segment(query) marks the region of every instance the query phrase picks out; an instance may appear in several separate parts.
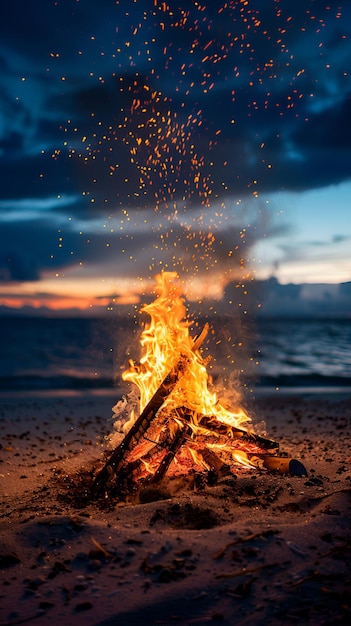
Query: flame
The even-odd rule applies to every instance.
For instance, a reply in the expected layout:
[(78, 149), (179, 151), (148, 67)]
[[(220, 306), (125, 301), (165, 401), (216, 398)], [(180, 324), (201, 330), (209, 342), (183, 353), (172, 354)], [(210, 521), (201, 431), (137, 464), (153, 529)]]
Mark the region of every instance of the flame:
[(248, 468), (256, 467), (254, 463), (249, 460), (247, 453), (243, 450), (234, 450), (232, 453), (233, 460), (234, 460), (238, 463)]
[(145, 471), (149, 474), (153, 475), (154, 473), (154, 468), (152, 468), (151, 464), (146, 461), (142, 458), (140, 459), (144, 467)]
[(146, 325), (141, 335), (140, 342), (142, 354), (139, 365), (129, 360), (129, 369), (122, 374), (122, 379), (136, 384), (140, 393), (140, 412), (144, 408), (156, 391), (164, 378), (175, 365), (181, 355), (191, 351), (192, 345), (188, 330), (189, 322), (184, 320), (186, 310), (180, 289), (171, 282), (177, 277), (176, 273), (166, 272), (155, 277), (157, 283), (156, 290), (158, 296), (154, 302), (143, 306), (141, 311), (149, 314), (151, 319), (150, 323)]
[(199, 466), (201, 468), (210, 469), (210, 467), (209, 466), (198, 452), (197, 450), (191, 447), (188, 448), (188, 449), (193, 460), (195, 465)]
[[(141, 349), (141, 356), (139, 364), (129, 360), (129, 367), (122, 375), (123, 380), (136, 384), (140, 395), (140, 413), (158, 389), (165, 376), (183, 359), (186, 365), (185, 370), (177, 384), (163, 404), (162, 411), (169, 414), (184, 406), (191, 417), (191, 427), (193, 431), (200, 429), (199, 416), (207, 415), (232, 426), (237, 427), (248, 424), (250, 418), (240, 406), (229, 410), (220, 403), (207, 373), (206, 366), (209, 360), (203, 358), (199, 350), (199, 346), (207, 333), (207, 325), (198, 338), (193, 339), (189, 333), (190, 321), (186, 317), (187, 313), (180, 285), (175, 282), (178, 277), (175, 272), (162, 272), (155, 277), (157, 298), (151, 303), (143, 306), (141, 310), (150, 316), (150, 322), (146, 323), (140, 339)], [(132, 414), (127, 427), (129, 428), (136, 419)]]

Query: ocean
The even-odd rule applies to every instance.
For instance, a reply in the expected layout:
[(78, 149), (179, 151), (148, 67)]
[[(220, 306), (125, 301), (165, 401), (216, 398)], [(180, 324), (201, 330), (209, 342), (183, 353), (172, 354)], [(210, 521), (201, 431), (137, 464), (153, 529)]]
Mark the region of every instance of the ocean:
[[(138, 329), (131, 318), (88, 319), (0, 317), (0, 394), (8, 396), (32, 394), (88, 394), (109, 393), (118, 395), (121, 384), (121, 373), (125, 368), (129, 358), (139, 359)], [(263, 320), (244, 328), (241, 338), (237, 325), (229, 332), (223, 333), (224, 324), (219, 320), (215, 320), (212, 345), (203, 347), (214, 357), (210, 369), (213, 376), (227, 375), (229, 371), (242, 380), (243, 384), (263, 393), (278, 389), (320, 391), (320, 390), (341, 391), (351, 390), (351, 320)]]

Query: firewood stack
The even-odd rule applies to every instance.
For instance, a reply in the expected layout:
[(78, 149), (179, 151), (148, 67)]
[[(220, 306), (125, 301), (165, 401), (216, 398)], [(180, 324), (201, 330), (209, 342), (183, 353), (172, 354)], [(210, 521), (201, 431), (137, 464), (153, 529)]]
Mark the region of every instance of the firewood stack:
[[(300, 462), (279, 454), (279, 444), (239, 425), (225, 415), (206, 414), (199, 410), (194, 399), (196, 386), (192, 389), (187, 403), (187, 385), (192, 386), (193, 379), (203, 373), (206, 362), (202, 359), (199, 349), (210, 330), (207, 323), (199, 336), (193, 340), (187, 335), (187, 347), (182, 354), (180, 350), (173, 359), (174, 365), (156, 389), (151, 398), (108, 457), (106, 462), (94, 478), (94, 491), (97, 496), (108, 496), (112, 488), (115, 493), (127, 484), (133, 489), (160, 485), (166, 476), (176, 476), (197, 472), (207, 472), (217, 479), (233, 471), (236, 464), (269, 469), (283, 473), (306, 474), (305, 468)], [(145, 365), (137, 365), (131, 361), (132, 377), (137, 372), (145, 370)], [(159, 279), (164, 290), (165, 279), (163, 275)], [(162, 297), (169, 305), (169, 293)], [(179, 312), (183, 313), (182, 300)], [(153, 305), (149, 305), (143, 310), (151, 309)], [(173, 329), (173, 340), (176, 333)], [(148, 326), (147, 333), (151, 334)]]

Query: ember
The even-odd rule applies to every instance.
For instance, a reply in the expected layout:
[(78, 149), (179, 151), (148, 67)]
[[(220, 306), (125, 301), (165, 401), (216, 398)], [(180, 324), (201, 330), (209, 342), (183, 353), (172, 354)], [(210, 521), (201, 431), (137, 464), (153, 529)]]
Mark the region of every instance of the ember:
[[(194, 340), (189, 333), (190, 322), (186, 317), (186, 310), (180, 287), (175, 284), (176, 273), (164, 272), (156, 276), (158, 295), (154, 302), (141, 308), (151, 317), (141, 335), (141, 357), (139, 363), (129, 361), (129, 368), (123, 374), (123, 379), (137, 386), (139, 407), (134, 406), (133, 393), (115, 406), (116, 427), (119, 431), (117, 444), (95, 479), (95, 492), (102, 494), (112, 485), (117, 490), (126, 484), (134, 488), (159, 485), (166, 475), (172, 477), (207, 471), (219, 477), (232, 472), (237, 465), (264, 468), (287, 473), (301, 472), (303, 467), (298, 461), (278, 456), (279, 444), (255, 433), (249, 416), (240, 404), (240, 393), (236, 394), (237, 404), (229, 409), (218, 398), (206, 369), (209, 359), (204, 359), (199, 349), (210, 331), (208, 323)], [(128, 418), (123, 420), (122, 416), (126, 408), (129, 412)]]

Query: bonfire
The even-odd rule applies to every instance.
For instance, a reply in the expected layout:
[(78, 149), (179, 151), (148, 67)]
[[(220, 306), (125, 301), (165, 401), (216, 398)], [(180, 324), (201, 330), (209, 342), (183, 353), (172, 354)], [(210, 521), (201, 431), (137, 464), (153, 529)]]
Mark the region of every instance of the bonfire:
[(207, 370), (210, 357), (204, 358), (201, 353), (201, 348), (210, 330), (207, 322), (197, 336), (191, 337), (189, 330), (192, 322), (188, 319), (182, 291), (176, 281), (177, 275), (172, 272), (163, 272), (155, 277), (157, 297), (154, 302), (143, 306), (141, 310), (151, 318), (145, 325), (140, 337), (141, 357), (138, 363), (130, 359), (128, 368), (121, 377), (131, 383), (134, 388), (129, 395), (118, 402), (114, 408), (115, 425), (114, 446), (105, 463), (95, 476), (95, 492), (100, 494), (116, 493), (160, 485), (165, 478), (203, 474), (213, 481), (221, 477), (235, 472), (238, 466), (260, 467), (285, 473), (303, 474), (305, 470), (300, 462), (279, 454), (279, 444), (256, 433), (250, 416), (242, 406), (241, 394), (237, 393), (236, 406), (229, 406), (219, 398)]

